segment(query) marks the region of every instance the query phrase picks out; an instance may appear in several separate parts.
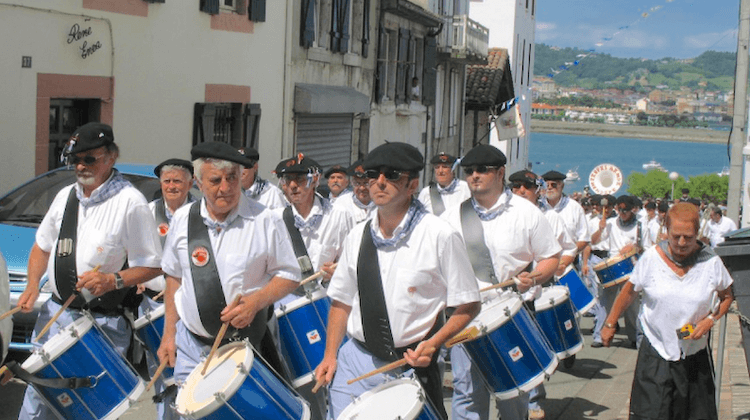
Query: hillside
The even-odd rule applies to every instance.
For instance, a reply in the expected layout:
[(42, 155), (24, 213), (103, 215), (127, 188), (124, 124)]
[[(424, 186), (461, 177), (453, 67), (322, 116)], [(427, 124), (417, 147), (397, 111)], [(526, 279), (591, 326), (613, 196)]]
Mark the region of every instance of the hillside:
[(702, 88), (709, 90), (731, 91), (733, 87), (735, 64), (735, 53), (708, 51), (693, 59), (683, 59), (665, 58), (658, 60), (634, 58), (618, 58), (608, 55), (579, 49), (551, 47), (544, 44), (536, 44), (534, 70), (536, 76), (547, 76), (553, 73), (555, 82), (562, 86), (576, 86), (589, 89), (618, 88), (623, 89), (650, 90), (657, 86), (664, 85), (676, 90), (682, 87), (693, 89)]

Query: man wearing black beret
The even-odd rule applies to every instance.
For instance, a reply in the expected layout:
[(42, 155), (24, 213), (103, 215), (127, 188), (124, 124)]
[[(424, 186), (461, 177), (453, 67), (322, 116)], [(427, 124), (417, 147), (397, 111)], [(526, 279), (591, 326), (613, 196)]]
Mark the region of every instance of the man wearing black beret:
[[(462, 330), (480, 310), (478, 287), (471, 273), (471, 266), (459, 234), (444, 222), (426, 211), (420, 202), (412, 197), (418, 186), (418, 175), (424, 164), (422, 154), (414, 147), (404, 143), (387, 143), (372, 150), (365, 160), (363, 168), (368, 179), (370, 196), (377, 206), (376, 214), (367, 222), (356, 225), (346, 240), (339, 264), (332, 278), (327, 292), (332, 301), (328, 322), (328, 332), (324, 359), (316, 370), (316, 379), (320, 385), (330, 383), (330, 417), (336, 419), (353, 398), (382, 383), (386, 378), (414, 367), (417, 379), (422, 383), (433, 406), (447, 418), (442, 401), (442, 380), (437, 364), (439, 349), (451, 337)], [(403, 357), (411, 365), (347, 385), (347, 381)], [(443, 325), (443, 312), (447, 306), (456, 309)], [(352, 338), (339, 349), (345, 334)]]
[(352, 194), (352, 190), (350, 187), (350, 182), (347, 169), (348, 168), (341, 165), (334, 165), (325, 171), (324, 176), (327, 180), (327, 185), (329, 192), (328, 198), (331, 203), (335, 203), (336, 200), (342, 197)]
[(262, 206), (242, 193), (240, 182), (241, 168), (248, 160), (235, 148), (226, 143), (210, 142), (198, 144), (191, 151), (197, 184), (203, 194), (202, 199), (178, 210), (174, 215), (165, 245), (162, 266), (166, 279), (164, 334), (158, 354), (162, 362), (167, 361), (174, 369), (174, 380), (179, 383), (185, 381), (204, 355), (208, 353), (217, 334), (225, 321), (231, 327), (224, 338), (247, 338), (250, 342), (274, 368), (281, 369), (275, 345), (269, 341), (267, 322), (273, 304), (298, 286), (300, 271), (282, 221)]
[(370, 218), (375, 212), (376, 207), (369, 194), (369, 184), (368, 180), (365, 176), (362, 160), (357, 160), (348, 168), (347, 172), (350, 177), (353, 188), (353, 194), (340, 197), (334, 205), (340, 207), (346, 211), (353, 217), (355, 224), (361, 222)]
[(445, 153), (441, 153), (431, 158), (434, 174), (434, 181), (419, 193), (419, 200), (424, 204), (426, 209), (432, 213), (439, 216), (448, 208), (458, 205), (465, 200), (470, 197), (470, 191), (466, 182), (455, 178), (454, 166), (457, 158)]
[[(54, 291), (53, 297), (42, 305), (35, 324), (34, 339), (40, 346), (83, 315), (82, 309), (86, 308), (117, 350), (124, 356), (130, 346), (131, 328), (123, 308), (135, 286), (160, 274), (161, 251), (154, 221), (144, 196), (113, 167), (120, 153), (111, 126), (101, 123), (88, 123), (76, 129), (65, 148), (62, 157), (75, 170), (76, 182), (58, 193), (39, 227), (29, 258), (28, 284), (17, 302), (24, 312), (31, 312), (38, 298), (41, 278), (46, 273)], [(57, 418), (33, 387), (28, 387), (19, 418)], [(37, 337), (40, 331), (69, 298), (75, 298), (43, 337)]]
[(283, 208), (288, 204), (285, 199), (282, 191), (275, 185), (259, 176), (258, 172), (259, 166), (259, 153), (255, 148), (249, 147), (244, 148), (240, 148), (239, 152), (243, 154), (247, 160), (247, 163), (243, 165), (241, 176), (241, 180), (242, 188), (247, 196), (263, 205), (268, 209)]
[(547, 187), (546, 195), (542, 200), (542, 207), (554, 210), (561, 216), (571, 236), (576, 243), (579, 251), (582, 251), (591, 240), (591, 235), (588, 229), (584, 210), (579, 203), (563, 194), (565, 175), (557, 171), (552, 170), (545, 173), (542, 177), (546, 183)]
[[(538, 207), (507, 189), (504, 181), (506, 157), (499, 149), (489, 145), (481, 144), (470, 150), (461, 161), (472, 196), (460, 205), (447, 210), (443, 217), (461, 233), (468, 249), (486, 249), (489, 254), (489, 260), (472, 256), (475, 281), (481, 289), (515, 277), (519, 278), (518, 291), (524, 294), (534, 286), (541, 285), (551, 278), (558, 266), (562, 248), (554, 237), (552, 228)], [(454, 391), (452, 405), (452, 419), (487, 418), (490, 407), (490, 394), (477, 367), (473, 365), (465, 348), (461, 344), (451, 348), (451, 360), (454, 379)], [(498, 409), (503, 419), (526, 419), (529, 399), (527, 392), (521, 395), (511, 399), (498, 401)], [(535, 262), (534, 275), (524, 270)], [(534, 299), (530, 293), (527, 298)]]

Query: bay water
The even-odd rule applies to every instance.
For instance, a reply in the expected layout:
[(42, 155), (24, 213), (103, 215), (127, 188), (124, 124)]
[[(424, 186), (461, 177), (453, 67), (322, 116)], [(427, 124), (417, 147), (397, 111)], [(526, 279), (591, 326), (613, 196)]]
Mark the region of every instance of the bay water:
[(642, 165), (653, 160), (659, 163), (669, 172), (676, 172), (687, 180), (691, 176), (709, 173), (719, 173), (729, 165), (727, 144), (720, 144), (622, 138), (569, 135), (531, 132), (530, 136), (529, 159), (534, 173), (541, 175), (550, 170), (555, 170), (565, 174), (572, 169), (577, 170), (581, 180), (571, 183), (566, 183), (565, 190), (567, 194), (582, 190), (588, 183), (588, 176), (598, 164), (607, 163), (615, 165), (623, 172), (624, 184), (615, 195), (625, 194), (627, 189), (627, 176), (633, 172), (647, 173)]

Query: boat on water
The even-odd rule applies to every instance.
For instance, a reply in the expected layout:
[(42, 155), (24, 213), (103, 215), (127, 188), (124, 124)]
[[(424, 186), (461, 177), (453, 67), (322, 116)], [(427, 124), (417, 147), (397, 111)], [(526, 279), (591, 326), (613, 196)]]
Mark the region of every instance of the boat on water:
[(578, 167), (577, 166), (567, 171), (565, 180), (563, 181), (566, 183), (573, 183), (581, 179), (577, 171)]
[(723, 167), (722, 171), (717, 173), (717, 175), (721, 177), (728, 176), (730, 175), (730, 168), (726, 166), (724, 167)]
[(643, 169), (648, 170), (655, 170), (653, 169), (659, 170), (664, 172), (665, 171), (662, 165), (658, 162), (654, 160), (652, 160), (642, 165)]

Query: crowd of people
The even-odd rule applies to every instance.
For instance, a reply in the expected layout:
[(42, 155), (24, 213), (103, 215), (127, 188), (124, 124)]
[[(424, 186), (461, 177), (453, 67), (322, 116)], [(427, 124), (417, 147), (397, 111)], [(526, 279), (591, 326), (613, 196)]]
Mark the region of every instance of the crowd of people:
[[(161, 198), (150, 203), (114, 168), (119, 152), (110, 126), (92, 122), (77, 129), (63, 155), (75, 169), (77, 181), (59, 193), (40, 226), (29, 262), (28, 286), (18, 303), (26, 312), (33, 310), (45, 272), (54, 291), (52, 300), (44, 303), (33, 336), (40, 345), (87, 311), (124, 357), (128, 354), (133, 334), (130, 320), (163, 305), (165, 325), (159, 348), (147, 357), (151, 376), (162, 363), (174, 368), (174, 382), (183, 384), (210, 353), (216, 337), (227, 331), (221, 344), (245, 339), (286, 385), (299, 384), (281, 350), (277, 310), (322, 289), (330, 300), (323, 355), (297, 393), (308, 403), (311, 419), (337, 419), (356, 398), (399, 376), (412, 376), (423, 387), (425, 399), (443, 419), (449, 417), (442, 400), (445, 362), (449, 359), (453, 376), (452, 419), (489, 419), (493, 392), (463, 343), (445, 347), (447, 342), (464, 331), (490, 300), (516, 295), (531, 316), (543, 289), (574, 269), (597, 302), (589, 311), (596, 319), (591, 347), (609, 346), (622, 315), (629, 346), (640, 348), (630, 404), (633, 418), (716, 418), (706, 335), (717, 319), (726, 314), (732, 300), (730, 276), (712, 249), (734, 225), (716, 205), (644, 200), (629, 195), (570, 197), (563, 192), (565, 175), (553, 170), (540, 175), (527, 170), (506, 174), (506, 155), (491, 145), (477, 145), (459, 159), (443, 152), (429, 158), (434, 181), (419, 191), (420, 174), (427, 164), (419, 149), (404, 143), (384, 143), (353, 164), (323, 168), (312, 158), (301, 154), (279, 161), (274, 171), (279, 186), (258, 176), (259, 151), (216, 142), (200, 143), (191, 150), (191, 161), (169, 158), (154, 169), (161, 185)], [(496, 403), (502, 420), (543, 418), (544, 385), (540, 384)], [(604, 285), (597, 275), (598, 265), (639, 257), (628, 280)], [(34, 387), (28, 387), (19, 419), (46, 419), (56, 417)], [(174, 388), (158, 386), (159, 418), (177, 418)], [(48, 335), (38, 340), (40, 330), (70, 297), (73, 301)], [(360, 376), (402, 359), (406, 363), (360, 380)], [(684, 325), (694, 326), (688, 335), (678, 335)], [(502, 290), (497, 286), (510, 278), (513, 284)], [(202, 197), (189, 194), (195, 182)], [(575, 360), (573, 355), (562, 362), (567, 367)]]

